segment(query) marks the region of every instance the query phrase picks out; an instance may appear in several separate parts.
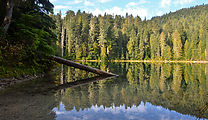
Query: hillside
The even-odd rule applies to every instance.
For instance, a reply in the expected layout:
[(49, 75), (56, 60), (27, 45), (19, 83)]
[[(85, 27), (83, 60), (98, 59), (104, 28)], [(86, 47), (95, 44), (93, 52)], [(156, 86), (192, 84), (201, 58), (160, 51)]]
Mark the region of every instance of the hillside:
[(76, 12), (69, 10), (65, 18), (61, 20), (61, 13), (58, 14), (52, 17), (56, 22), (57, 27), (56, 34), (58, 35), (59, 43), (64, 42), (64, 53), (68, 58), (73, 59), (84, 59), (107, 60), (120, 59), (141, 60), (145, 59), (160, 60), (206, 60), (207, 57), (206, 52), (206, 44), (208, 36), (208, 5), (202, 5), (189, 8), (185, 8), (159, 17), (155, 17), (150, 20), (143, 20), (139, 17), (134, 17), (131, 15), (126, 14), (125, 17), (117, 15), (113, 16), (106, 13), (104, 16), (94, 16), (85, 12), (78, 11)]

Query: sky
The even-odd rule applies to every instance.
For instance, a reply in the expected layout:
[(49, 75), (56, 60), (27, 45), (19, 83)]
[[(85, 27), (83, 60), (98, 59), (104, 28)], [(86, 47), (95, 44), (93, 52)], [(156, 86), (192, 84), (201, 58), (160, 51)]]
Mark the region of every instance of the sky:
[(104, 13), (115, 15), (121, 15), (125, 17), (126, 13), (131, 14), (134, 16), (139, 16), (143, 19), (145, 18), (150, 19), (155, 16), (160, 16), (164, 14), (171, 12), (169, 11), (174, 12), (182, 8), (187, 8), (192, 7), (197, 5), (208, 4), (208, 0), (50, 0), (50, 2), (54, 4), (54, 12), (55, 14), (59, 12), (61, 10), (63, 16), (65, 16), (66, 11), (71, 10), (72, 10), (76, 13), (79, 10), (84, 11), (88, 13), (92, 13), (94, 15), (100, 15), (98, 14), (104, 15)]

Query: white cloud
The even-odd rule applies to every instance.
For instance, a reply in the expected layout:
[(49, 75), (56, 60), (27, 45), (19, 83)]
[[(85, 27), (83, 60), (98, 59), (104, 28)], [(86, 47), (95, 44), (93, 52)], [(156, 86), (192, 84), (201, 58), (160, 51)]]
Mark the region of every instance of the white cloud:
[(113, 0), (98, 0), (99, 2), (104, 3), (112, 1)]
[(123, 15), (123, 9), (118, 7), (114, 7), (110, 9), (106, 9), (105, 11), (107, 14), (111, 14), (114, 15), (112, 14), (117, 15)]
[(74, 0), (74, 3), (78, 4), (79, 3), (83, 2), (83, 0)]
[(94, 3), (93, 3), (89, 1), (85, 0), (84, 5), (87, 6), (94, 6)]
[(161, 3), (161, 7), (165, 7), (170, 5), (171, 4), (171, 0), (162, 0)]
[(127, 12), (130, 16), (131, 13), (134, 17), (139, 16), (143, 19), (147, 16), (148, 12), (148, 10), (144, 8), (140, 8), (136, 7), (132, 8), (126, 8), (114, 7), (110, 9), (101, 10), (97, 8), (96, 10), (90, 10), (88, 11), (97, 16), (100, 14), (100, 15), (104, 15), (105, 13), (113, 15), (118, 15), (125, 16)]
[(82, 3), (84, 1), (82, 0), (73, 0), (75, 1), (71, 1), (66, 4), (71, 5)]
[(94, 15), (98, 16), (99, 14), (103, 15), (104, 13), (104, 12), (97, 8), (94, 10), (89, 10), (89, 12), (90, 12)]
[(63, 114), (67, 112), (55, 111), (57, 115)]
[(162, 8), (163, 6), (163, 8), (167, 6), (170, 6), (172, 4), (176, 4), (174, 5), (178, 4), (182, 5), (191, 3), (197, 0), (161, 0), (161, 4), (160, 2), (161, 6)]
[(48, 0), (51, 2), (56, 2), (58, 0)]
[(54, 7), (54, 13), (58, 13), (60, 10), (62, 14), (61, 18), (62, 17), (63, 19), (66, 15), (66, 11), (72, 8), (71, 6), (66, 6), (68, 5), (64, 6), (66, 5), (58, 5)]
[(127, 4), (126, 7), (136, 6), (138, 4), (134, 2), (131, 2)]
[(175, 4), (181, 4), (182, 5), (191, 3), (195, 1), (196, 0), (175, 0), (174, 3)]
[(163, 12), (161, 11), (157, 11), (156, 15), (158, 16), (162, 16), (163, 14)]
[(131, 7), (143, 4), (148, 3), (146, 0), (140, 0), (137, 2), (130, 2), (125, 6), (127, 7)]
[(140, 4), (151, 3), (145, 0), (140, 0), (138, 3)]

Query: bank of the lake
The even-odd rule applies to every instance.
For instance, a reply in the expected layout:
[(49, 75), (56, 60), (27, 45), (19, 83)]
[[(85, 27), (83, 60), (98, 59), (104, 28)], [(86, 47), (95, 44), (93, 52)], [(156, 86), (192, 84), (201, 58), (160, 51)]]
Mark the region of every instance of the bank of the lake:
[(12, 67), (14, 68), (8, 67), (1, 67), (0, 70), (1, 71), (0, 74), (0, 90), (4, 89), (13, 85), (19, 83), (32, 80), (38, 78), (42, 77), (49, 72), (53, 71), (57, 70), (55, 69), (60, 65), (53, 63), (56, 64), (52, 67), (47, 69), (34, 68), (28, 67), (30, 66), (26, 67)]
[(114, 63), (121, 62), (131, 62), (146, 63), (199, 63), (202, 64), (200, 63), (204, 64), (202, 63), (207, 64), (208, 62), (208, 61), (192, 61), (178, 60), (105, 60), (107, 61), (99, 60), (74, 60), (77, 62), (116, 62)]
[[(24, 67), (21, 71), (20, 68), (14, 69), (16, 68), (14, 68), (7, 71), (1, 72), (0, 79), (0, 90), (8, 87), (17, 83), (18, 83), (31, 80), (36, 78), (44, 76), (44, 74), (47, 72), (42, 70), (36, 70), (29, 68), (25, 69)], [(180, 61), (170, 60), (172, 61), (164, 60), (110, 60), (105, 62), (118, 63), (163, 63), (177, 63), (194, 64), (207, 64), (208, 62), (208, 61)], [(74, 60), (77, 62), (104, 62), (101, 60)], [(50, 71), (49, 69), (48, 71)], [(57, 65), (56, 66), (57, 68)]]
[(27, 75), (17, 78), (13, 77), (7, 78), (0, 78), (0, 90), (4, 89), (13, 85), (19, 83), (27, 81), (32, 80), (36, 78), (44, 76), (42, 75), (44, 74), (40, 74), (36, 75)]

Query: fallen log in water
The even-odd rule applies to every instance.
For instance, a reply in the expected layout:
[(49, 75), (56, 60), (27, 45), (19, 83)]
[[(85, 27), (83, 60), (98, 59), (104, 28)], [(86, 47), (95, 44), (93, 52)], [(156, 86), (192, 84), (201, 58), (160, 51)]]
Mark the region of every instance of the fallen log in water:
[(60, 57), (55, 56), (51, 56), (52, 60), (53, 60), (61, 64), (67, 65), (70, 66), (83, 70), (88, 71), (93, 73), (98, 74), (102, 76), (118, 76), (118, 75), (111, 73), (107, 73), (109, 72), (104, 71), (94, 68), (81, 64), (68, 60)]

